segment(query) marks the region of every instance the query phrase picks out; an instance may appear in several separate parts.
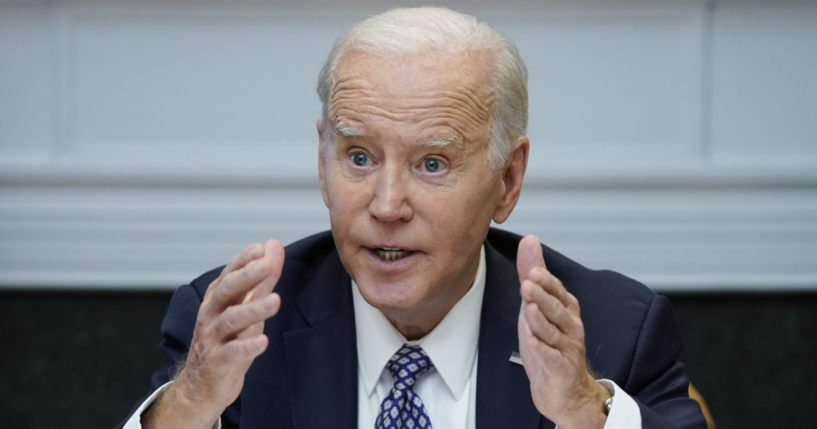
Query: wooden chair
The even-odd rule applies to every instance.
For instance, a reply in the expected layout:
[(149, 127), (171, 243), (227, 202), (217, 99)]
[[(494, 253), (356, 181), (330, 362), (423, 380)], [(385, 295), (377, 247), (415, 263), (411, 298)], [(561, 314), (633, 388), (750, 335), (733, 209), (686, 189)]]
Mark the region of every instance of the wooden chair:
[(704, 399), (701, 395), (699, 391), (690, 383), (688, 388), (689, 396), (698, 402), (701, 408), (705, 418), (707, 425), (707, 429), (716, 429), (717, 427), (712, 416), (710, 411)]

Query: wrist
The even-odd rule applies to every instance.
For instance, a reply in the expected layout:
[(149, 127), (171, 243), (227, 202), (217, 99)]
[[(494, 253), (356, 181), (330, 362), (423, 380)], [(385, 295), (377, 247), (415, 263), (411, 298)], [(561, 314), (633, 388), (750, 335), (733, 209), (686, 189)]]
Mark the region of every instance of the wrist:
[(607, 391), (609, 395), (602, 403), (602, 410), (605, 416), (609, 416), (612, 409), (615, 391), (613, 384), (608, 380), (597, 380)]
[(209, 408), (190, 399), (183, 391), (182, 384), (176, 379), (156, 400), (151, 406), (142, 413), (141, 420), (142, 427), (146, 429), (171, 427), (178, 428), (191, 428), (210, 429), (218, 426), (220, 412), (208, 412)]
[(605, 425), (609, 409), (604, 404), (612, 398), (612, 391), (601, 382), (591, 378), (591, 382), (585, 384), (586, 387), (573, 406), (557, 424), (559, 429), (601, 429)]

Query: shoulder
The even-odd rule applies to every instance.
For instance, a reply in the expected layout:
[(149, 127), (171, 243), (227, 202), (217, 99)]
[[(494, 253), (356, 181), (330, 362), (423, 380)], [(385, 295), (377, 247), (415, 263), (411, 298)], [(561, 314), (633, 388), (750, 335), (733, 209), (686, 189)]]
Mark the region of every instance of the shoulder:
[[(596, 296), (604, 298), (627, 298), (641, 302), (647, 306), (657, 295), (644, 284), (614, 271), (602, 269), (591, 269), (551, 248), (542, 244), (543, 254), (548, 270), (561, 280), (568, 290), (579, 298), (581, 303), (583, 297), (591, 299)], [(515, 267), (517, 247), (522, 236), (514, 233), (495, 228), (490, 229), (486, 243), (495, 250), (505, 259)]]

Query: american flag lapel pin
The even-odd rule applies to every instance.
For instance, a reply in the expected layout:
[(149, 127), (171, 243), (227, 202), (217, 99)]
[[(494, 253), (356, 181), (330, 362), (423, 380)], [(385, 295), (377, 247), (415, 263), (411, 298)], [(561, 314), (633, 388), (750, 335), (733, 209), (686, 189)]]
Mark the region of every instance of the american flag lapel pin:
[(515, 352), (512, 352), (509, 358), (509, 361), (516, 364), (521, 365), (523, 365), (522, 360), (518, 352), (514, 351)]

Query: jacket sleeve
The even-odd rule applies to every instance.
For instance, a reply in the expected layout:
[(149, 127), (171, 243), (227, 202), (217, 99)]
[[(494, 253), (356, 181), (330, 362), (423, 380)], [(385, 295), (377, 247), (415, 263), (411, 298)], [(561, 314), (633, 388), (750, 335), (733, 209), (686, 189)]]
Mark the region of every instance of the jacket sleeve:
[(689, 379), (683, 366), (678, 360), (681, 349), (681, 334), (676, 325), (669, 301), (664, 296), (656, 295), (649, 305), (636, 342), (632, 364), (624, 389), (633, 396), (639, 406), (642, 419), (642, 428), (647, 429), (669, 428), (684, 429), (706, 429), (706, 425), (701, 409), (697, 402), (688, 396)]

